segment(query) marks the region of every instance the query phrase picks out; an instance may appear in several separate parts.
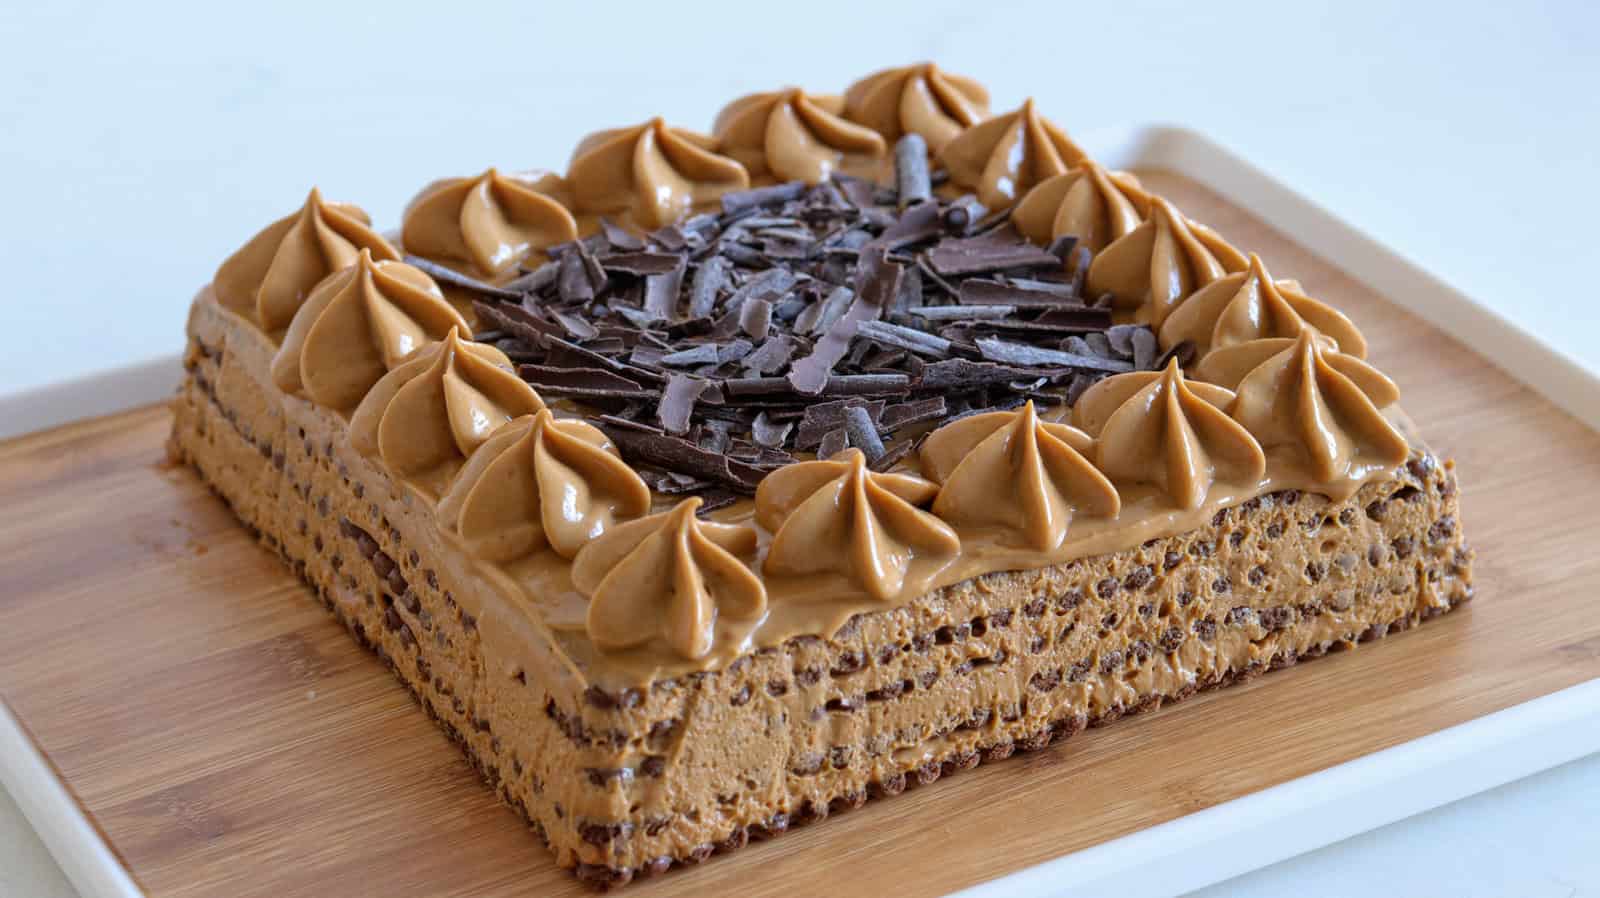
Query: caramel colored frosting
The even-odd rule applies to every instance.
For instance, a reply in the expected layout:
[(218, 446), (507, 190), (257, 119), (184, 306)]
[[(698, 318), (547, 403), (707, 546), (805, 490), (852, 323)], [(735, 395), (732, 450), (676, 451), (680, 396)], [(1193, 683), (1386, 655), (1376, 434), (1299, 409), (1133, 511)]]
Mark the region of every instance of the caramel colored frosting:
[(749, 174), (739, 162), (716, 152), (716, 139), (669, 126), (657, 117), (639, 126), (602, 131), (589, 135), (576, 147), (566, 179), (578, 213), (606, 215), (648, 230), (672, 223), (716, 202), (725, 193), (750, 187)]
[(1296, 281), (1274, 281), (1257, 254), (1251, 253), (1247, 270), (1222, 276), (1192, 293), (1173, 309), (1159, 329), (1160, 344), (1167, 349), (1189, 339), (1202, 357), (1210, 350), (1262, 338), (1294, 337), (1311, 327), (1333, 340), (1342, 353), (1364, 359), (1367, 343), (1350, 319), (1330, 306), (1304, 294)]
[(1105, 247), (1093, 257), (1087, 277), (1087, 288), (1091, 295), (1112, 294), (1118, 308), (1138, 310), (1139, 319), (1158, 330), (1176, 305), (1196, 290), (1232, 272), (1244, 271), (1249, 263), (1245, 257), (1211, 229), (1188, 219), (1164, 198), (1152, 197), (1149, 216), (1142, 224)]
[(443, 339), (452, 329), (469, 330), (466, 322), (446, 300), (438, 286), (422, 271), (398, 261), (375, 261), (364, 247), (355, 264), (322, 280), (295, 315), (272, 362), (271, 374), (276, 385), (286, 393), (302, 396), (341, 413), (349, 413), (381, 377), (422, 346)]
[(748, 633), (766, 612), (767, 594), (764, 585), (747, 563), (757, 548), (757, 534), (748, 524), (725, 524), (698, 519), (699, 498), (686, 498), (671, 510), (616, 526), (584, 546), (573, 562), (572, 579), (578, 591), (589, 599), (585, 628), (591, 640), (602, 649), (625, 649), (661, 640), (677, 655), (691, 660), (706, 657), (718, 643), (743, 644)]
[(963, 531), (982, 527), (1000, 531), (1019, 546), (1052, 553), (1063, 545), (1074, 514), (1110, 518), (1120, 512), (1120, 499), (1111, 482), (1088, 459), (1093, 442), (1087, 434), (1066, 424), (1041, 421), (1031, 400), (1018, 410), (978, 414), (948, 424), (931, 433), (919, 451), (924, 472), (941, 485), (932, 507), (934, 514)]
[(763, 568), (771, 576), (803, 576), (826, 572), (844, 575), (878, 601), (887, 601), (900, 594), (915, 561), (948, 562), (960, 549), (960, 540), (950, 525), (918, 507), (935, 497), (938, 486), (910, 473), (881, 473), (870, 470), (860, 450), (848, 449), (827, 460), (792, 463), (766, 476), (760, 483), (755, 500), (757, 521), (774, 533)]
[(213, 289), (220, 303), (271, 333), (286, 328), (317, 284), (330, 274), (355, 264), (359, 251), (366, 249), (378, 260), (397, 260), (400, 254), (372, 228), (366, 212), (353, 205), (326, 202), (314, 187), (300, 209), (265, 228), (221, 264), (213, 279)]
[(975, 193), (982, 204), (991, 209), (1010, 206), (1037, 184), (1066, 172), (1087, 159), (1086, 155), (1064, 132), (1038, 114), (1030, 98), (1018, 109), (978, 123), (948, 142), (938, 153), (938, 161), (949, 173), (952, 183)]
[(843, 98), (811, 95), (795, 88), (781, 91), (748, 95), (732, 102), (718, 114), (713, 130), (721, 152), (743, 164), (754, 182), (799, 180), (815, 185), (838, 173), (872, 177), (889, 148), (883, 137), (871, 129), (842, 118)]
[(410, 203), (403, 218), (401, 242), (408, 251), (487, 280), (501, 280), (516, 270), (519, 263), (543, 248), (577, 238), (577, 225), (571, 213), (555, 197), (563, 189), (559, 177), (547, 173), (503, 174), (492, 167), (479, 176), (443, 179), (428, 186)]
[(931, 152), (936, 153), (963, 131), (988, 117), (988, 91), (973, 79), (945, 72), (930, 62), (916, 65), (879, 71), (856, 82), (846, 91), (844, 112), (847, 118), (871, 128), (892, 144), (908, 132), (923, 136)]
[(490, 562), (505, 563), (547, 546), (570, 559), (587, 543), (622, 521), (644, 515), (651, 509), (651, 491), (599, 429), (578, 419), (559, 420), (547, 409), (502, 426), (469, 457), (440, 502), (437, 513), (448, 529), (453, 529), (473, 554)]
[(377, 457), (396, 478), (407, 480), (429, 496), (437, 498), (465, 461), (497, 429), (518, 416), (535, 414), (545, 408), (538, 394), (512, 371), (509, 360), (495, 347), (462, 339), (453, 328), (442, 341), (429, 345), (379, 379), (354, 411), (350, 421), (352, 447), (364, 455)]
[(1355, 485), (1372, 474), (1392, 469), (1407, 459), (1408, 441), (1381, 411), (1399, 400), (1399, 390), (1392, 380), (1359, 358), (1338, 351), (1313, 329), (1305, 328), (1294, 338), (1262, 339), (1214, 350), (1201, 364), (1196, 374), (1234, 386), (1235, 396), (1228, 407), (1229, 414), (1253, 433), (1268, 453), (1304, 469), (1319, 483), (1344, 485), (1335, 495), (1353, 491)]
[(1175, 358), (1162, 372), (1132, 372), (1107, 378), (1085, 392), (1073, 409), (1073, 422), (1095, 437), (1095, 460), (1098, 467), (1118, 483), (1144, 483), (1156, 486), (1180, 508), (1200, 508), (1215, 482), (1258, 483), (1265, 474), (1266, 459), (1262, 448), (1245, 425), (1229, 417), (1226, 411), (1235, 398), (1231, 391), (1213, 384), (1186, 380)]
[(1107, 170), (1092, 160), (1086, 159), (1065, 173), (1044, 180), (1030, 190), (1013, 211), (1011, 219), (1021, 234), (1040, 245), (1047, 245), (1055, 238), (1068, 235), (1076, 236), (1079, 243), (1097, 254), (1110, 243), (1127, 235), (1139, 226), (1149, 208), (1150, 198), (1133, 175)]

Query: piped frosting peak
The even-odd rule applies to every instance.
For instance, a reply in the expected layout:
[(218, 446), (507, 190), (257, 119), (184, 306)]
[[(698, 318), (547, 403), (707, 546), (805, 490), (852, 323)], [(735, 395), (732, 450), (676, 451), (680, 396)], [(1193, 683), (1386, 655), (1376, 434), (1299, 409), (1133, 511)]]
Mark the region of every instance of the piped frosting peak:
[(1037, 184), (1066, 172), (1086, 159), (1086, 154), (1059, 128), (1038, 114), (1030, 98), (1018, 109), (978, 123), (947, 143), (938, 154), (939, 161), (949, 171), (951, 180), (957, 186), (975, 192), (980, 202), (992, 210), (1009, 206)]
[(657, 118), (633, 127), (594, 132), (579, 143), (571, 162), (566, 180), (579, 213), (613, 216), (649, 230), (667, 225), (717, 201), (725, 193), (749, 188), (749, 174), (740, 163), (715, 151), (716, 139), (682, 129), (668, 127), (662, 119)]
[(1229, 415), (1249, 430), (1269, 453), (1287, 455), (1318, 483), (1351, 485), (1379, 470), (1390, 469), (1406, 461), (1409, 451), (1407, 440), (1380, 411), (1398, 401), (1400, 392), (1392, 380), (1362, 360), (1338, 351), (1313, 329), (1305, 328), (1295, 339), (1261, 339), (1214, 350), (1202, 363), (1197, 373), (1235, 386), (1235, 396), (1228, 406)]
[(1223, 411), (1236, 398), (1227, 388), (1185, 379), (1176, 358), (1161, 372), (1133, 372), (1109, 377), (1087, 390), (1074, 407), (1073, 422), (1095, 437), (1095, 459), (1098, 467), (1118, 483), (1153, 485), (1181, 509), (1200, 508), (1216, 480), (1255, 487), (1265, 474), (1266, 455), (1250, 431)]
[(1088, 459), (1094, 441), (1086, 434), (1070, 425), (1041, 421), (1031, 400), (1019, 409), (979, 414), (942, 426), (925, 440), (919, 452), (924, 470), (941, 485), (931, 510), (943, 520), (959, 528), (974, 527), (996, 529), (1014, 535), (1021, 546), (1047, 553), (1063, 546), (1071, 519), (1079, 513), (1092, 517), (1114, 517), (1120, 512), (1120, 499), (1111, 482)]
[(959, 538), (950, 526), (918, 506), (931, 500), (939, 490), (935, 484), (912, 474), (873, 472), (859, 449), (848, 449), (827, 460), (792, 463), (769, 474), (761, 481), (756, 494), (756, 520), (775, 533), (763, 566), (767, 574), (797, 576), (829, 572), (845, 575), (878, 601), (890, 601), (900, 594), (915, 559), (951, 559), (960, 549)]
[(766, 613), (766, 587), (745, 561), (756, 551), (757, 535), (751, 526), (714, 523), (695, 516), (703, 500), (689, 497), (670, 510), (616, 526), (586, 545), (576, 556), (572, 570), (573, 583), (589, 600), (585, 626), (591, 639), (600, 649), (628, 649), (660, 639), (684, 659), (695, 660), (707, 657), (718, 642), (719, 625), (740, 624), (751, 627)]
[(744, 165), (754, 181), (802, 181), (815, 185), (838, 173), (871, 177), (878, 164), (887, 154), (888, 146), (883, 137), (872, 129), (842, 118), (844, 101), (839, 97), (811, 95), (793, 88), (775, 92), (752, 94), (733, 101), (720, 112), (713, 129), (720, 151)]
[(1141, 320), (1158, 330), (1174, 307), (1196, 290), (1232, 272), (1245, 270), (1248, 259), (1209, 228), (1188, 219), (1164, 198), (1152, 197), (1149, 215), (1143, 223), (1096, 253), (1088, 272), (1087, 287), (1091, 295), (1112, 294), (1119, 308), (1137, 309)]
[(576, 238), (578, 228), (572, 215), (555, 197), (563, 189), (559, 177), (546, 173), (504, 174), (491, 167), (479, 176), (442, 179), (428, 186), (410, 203), (403, 218), (401, 240), (407, 251), (493, 281), (515, 271), (518, 264), (540, 249)]
[(572, 558), (588, 542), (625, 520), (639, 517), (650, 511), (651, 495), (648, 487), (598, 428), (577, 419), (556, 419), (548, 408), (531, 417), (522, 417), (499, 429), (471, 455), (440, 502), (437, 515), (460, 536), (474, 554), (494, 562), (510, 561), (548, 545), (563, 557)]
[(400, 261), (375, 261), (369, 250), (362, 248), (355, 264), (322, 280), (295, 315), (272, 362), (271, 373), (275, 384), (286, 393), (303, 396), (318, 404), (347, 414), (384, 374), (421, 347), (444, 338), (452, 329), (467, 330), (467, 325), (427, 274)]
[(1149, 208), (1150, 198), (1133, 175), (1107, 170), (1092, 160), (1086, 159), (1065, 173), (1044, 180), (1030, 190), (1013, 211), (1011, 219), (1020, 233), (1039, 244), (1047, 245), (1055, 238), (1067, 235), (1076, 236), (1080, 244), (1095, 252), (1138, 228)]
[(874, 129), (891, 144), (908, 132), (921, 135), (935, 154), (964, 130), (988, 117), (989, 96), (985, 88), (972, 79), (946, 72), (930, 62), (879, 71), (860, 80), (848, 88), (845, 97), (845, 114), (847, 118)]
[(458, 471), (462, 463), (499, 428), (516, 417), (535, 414), (545, 407), (539, 396), (511, 370), (509, 360), (497, 348), (460, 338), (453, 328), (442, 341), (432, 344), (383, 376), (355, 409), (350, 423), (352, 447), (363, 454), (378, 457), (396, 479), (408, 479), (426, 493), (437, 495)]
[(326, 202), (314, 187), (299, 210), (269, 225), (222, 263), (213, 278), (213, 289), (220, 303), (271, 333), (285, 328), (316, 285), (327, 275), (355, 264), (359, 251), (366, 248), (377, 260), (398, 260), (400, 254), (372, 228), (365, 212), (355, 205)]
[(1164, 349), (1187, 340), (1194, 343), (1201, 358), (1212, 349), (1263, 338), (1296, 337), (1310, 326), (1335, 342), (1341, 352), (1364, 359), (1367, 343), (1352, 322), (1336, 309), (1304, 294), (1294, 281), (1274, 281), (1257, 254), (1250, 253), (1248, 269), (1220, 277), (1184, 298), (1163, 322), (1158, 333)]

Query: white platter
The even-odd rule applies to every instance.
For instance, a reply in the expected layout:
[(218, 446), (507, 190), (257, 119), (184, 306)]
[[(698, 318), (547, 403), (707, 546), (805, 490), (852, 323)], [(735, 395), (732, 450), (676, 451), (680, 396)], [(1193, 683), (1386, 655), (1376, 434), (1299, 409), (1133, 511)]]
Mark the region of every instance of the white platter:
[[(961, 896), (1159, 896), (1196, 889), (1600, 751), (1600, 680), (1595, 680), (967, 889)], [(1090, 134), (1083, 142), (1104, 164), (1120, 168), (1166, 169), (1187, 176), (1216, 191), (1385, 296), (1401, 299), (1412, 311), (1490, 359), (1590, 427), (1600, 431), (1600, 381), (1520, 328), (1342, 221), (1202, 135), (1182, 127), (1146, 126)], [(0, 779), (82, 898), (128, 898), (142, 893), (19, 723), (0, 700)], [(181, 374), (177, 356), (170, 356), (0, 400), (0, 438), (159, 400), (169, 394)]]

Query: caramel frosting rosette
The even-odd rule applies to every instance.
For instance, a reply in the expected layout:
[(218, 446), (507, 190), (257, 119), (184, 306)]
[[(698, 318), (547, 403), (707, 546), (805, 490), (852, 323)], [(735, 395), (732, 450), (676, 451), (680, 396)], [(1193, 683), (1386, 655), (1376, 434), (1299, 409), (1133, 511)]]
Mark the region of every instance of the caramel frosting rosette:
[[(718, 643), (719, 630), (731, 626), (753, 627), (767, 611), (766, 587), (746, 563), (757, 548), (757, 534), (749, 525), (716, 523), (697, 518), (700, 498), (687, 498), (671, 510), (618, 525), (584, 546), (573, 561), (572, 583), (589, 599), (585, 626), (592, 641), (603, 650), (629, 649), (661, 639), (680, 657), (695, 661), (707, 657)], [(741, 643), (742, 636), (726, 641)]]
[(572, 558), (585, 544), (625, 520), (640, 517), (651, 509), (651, 493), (641, 477), (627, 464), (601, 430), (581, 420), (556, 418), (548, 408), (531, 417), (520, 418), (495, 431), (468, 459), (441, 500), (436, 514), (463, 540), (473, 554), (493, 562), (508, 562), (547, 546), (563, 557)]
[(1194, 291), (1226, 275), (1247, 269), (1248, 259), (1213, 230), (1188, 219), (1164, 198), (1152, 196), (1149, 215), (1141, 225), (1112, 242), (1094, 256), (1085, 282), (1090, 295), (1112, 294), (1118, 308), (1137, 310), (1139, 319), (1158, 330), (1172, 310)]
[(994, 529), (1017, 539), (1023, 547), (1050, 553), (1062, 547), (1071, 521), (1076, 514), (1110, 519), (1120, 512), (1120, 499), (1112, 483), (1085, 456), (1092, 454), (1093, 438), (1070, 425), (1040, 420), (1031, 400), (1018, 409), (973, 415), (944, 426), (930, 434), (919, 451), (924, 471), (941, 486), (932, 506), (933, 513), (954, 527)]
[(557, 199), (563, 188), (560, 177), (547, 173), (502, 173), (493, 167), (478, 176), (442, 179), (423, 189), (408, 205), (402, 221), (401, 241), (406, 250), (485, 281), (502, 281), (517, 271), (518, 264), (543, 248), (577, 238), (577, 224), (570, 211)]
[(1264, 476), (1266, 459), (1262, 448), (1247, 428), (1224, 412), (1236, 397), (1230, 390), (1208, 383), (1186, 380), (1175, 358), (1162, 372), (1132, 372), (1108, 377), (1085, 392), (1073, 409), (1073, 422), (1095, 438), (1095, 462), (1116, 483), (1149, 484), (1165, 495), (1180, 509), (1198, 509), (1217, 480), (1255, 488)]
[(362, 248), (355, 264), (322, 280), (296, 313), (271, 364), (271, 374), (276, 385), (286, 393), (305, 397), (318, 404), (346, 414), (353, 409), (381, 377), (422, 346), (443, 339), (452, 329), (467, 330), (469, 326), (427, 274), (400, 261), (374, 260), (369, 250)]
[(1129, 234), (1141, 224), (1150, 206), (1150, 197), (1132, 174), (1109, 171), (1092, 160), (1086, 159), (1065, 173), (1044, 180), (1027, 192), (1012, 213), (1011, 220), (1024, 236), (1041, 245), (1047, 245), (1055, 238), (1068, 235), (1075, 236), (1080, 244), (1097, 253), (1112, 242)]
[(1341, 494), (1340, 483), (1352, 489), (1372, 473), (1396, 467), (1408, 458), (1408, 441), (1381, 411), (1399, 400), (1399, 390), (1393, 381), (1363, 360), (1341, 352), (1314, 330), (1306, 327), (1297, 337), (1254, 340), (1215, 350), (1203, 360), (1196, 374), (1234, 387), (1235, 395), (1227, 407), (1229, 415), (1249, 430), (1273, 458), (1283, 458), (1318, 483), (1334, 485), (1333, 495)]
[(359, 252), (366, 248), (377, 260), (398, 260), (400, 254), (372, 228), (365, 212), (355, 205), (326, 202), (315, 187), (299, 210), (269, 225), (223, 262), (213, 277), (213, 290), (220, 304), (249, 319), (270, 334), (286, 327), (317, 284), (330, 274), (355, 264)]
[(1222, 276), (1192, 293), (1173, 309), (1162, 324), (1158, 334), (1163, 348), (1169, 348), (1187, 340), (1194, 343), (1201, 358), (1213, 349), (1262, 338), (1296, 337), (1310, 326), (1333, 341), (1342, 353), (1364, 359), (1367, 344), (1359, 331), (1347, 317), (1329, 305), (1305, 295), (1297, 282), (1273, 279), (1258, 256), (1252, 252), (1247, 270)]
[(535, 414), (545, 408), (539, 396), (511, 370), (509, 359), (495, 347), (462, 339), (453, 328), (442, 341), (429, 345), (383, 376), (355, 409), (350, 422), (350, 443), (359, 453), (380, 459), (394, 478), (407, 480), (426, 494), (436, 497), (456, 474), (465, 460), (497, 429), (517, 417)]
[(1018, 109), (978, 123), (947, 143), (938, 153), (938, 161), (947, 170), (954, 185), (972, 191), (986, 207), (996, 209), (1011, 205), (1037, 184), (1066, 172), (1086, 159), (1086, 154), (1059, 128), (1038, 114), (1030, 98)]
[(936, 153), (963, 131), (988, 117), (989, 94), (976, 80), (943, 71), (931, 62), (879, 71), (858, 81), (847, 89), (844, 104), (844, 116), (876, 131), (892, 144), (907, 133), (915, 133), (924, 138), (931, 152)]
[(716, 152), (716, 139), (682, 129), (668, 127), (662, 119), (656, 118), (638, 126), (601, 131), (587, 136), (576, 148), (567, 173), (567, 184), (578, 213), (606, 215), (648, 230), (670, 224), (716, 202), (725, 193), (749, 188), (749, 174), (739, 162)]
[(889, 149), (882, 136), (870, 128), (842, 118), (844, 101), (839, 97), (811, 95), (794, 88), (773, 92), (752, 94), (730, 102), (718, 115), (713, 128), (719, 151), (745, 166), (753, 182), (800, 181), (815, 185), (838, 173), (872, 178)]
[(859, 449), (848, 449), (826, 460), (792, 463), (769, 474), (760, 482), (755, 498), (757, 522), (775, 533), (762, 569), (772, 576), (802, 576), (824, 573), (844, 574), (877, 601), (893, 601), (902, 591), (913, 563), (918, 560), (948, 561), (960, 551), (960, 541), (952, 527), (920, 507), (938, 494), (937, 485), (913, 474), (873, 472), (867, 466), (864, 454)]

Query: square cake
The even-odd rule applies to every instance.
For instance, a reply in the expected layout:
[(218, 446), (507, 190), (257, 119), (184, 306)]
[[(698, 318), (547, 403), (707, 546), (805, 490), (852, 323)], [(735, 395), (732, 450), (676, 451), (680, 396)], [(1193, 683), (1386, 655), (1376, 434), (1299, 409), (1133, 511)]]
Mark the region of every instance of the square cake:
[(498, 172), (433, 181), (409, 205), (397, 233), (381, 234), (359, 208), (311, 196), (228, 258), (193, 302), (170, 446), (408, 688), (568, 869), (602, 887), (666, 871), (947, 775), (1417, 624), (1471, 598), (1471, 557), (1458, 526), (1455, 472), (1419, 439), (1354, 322), (1127, 175), (1100, 166), (1029, 102), (996, 116), (981, 85), (926, 64), (873, 73), (836, 98), (789, 88), (732, 101), (706, 136), (655, 121), (585, 137), (562, 174)]

